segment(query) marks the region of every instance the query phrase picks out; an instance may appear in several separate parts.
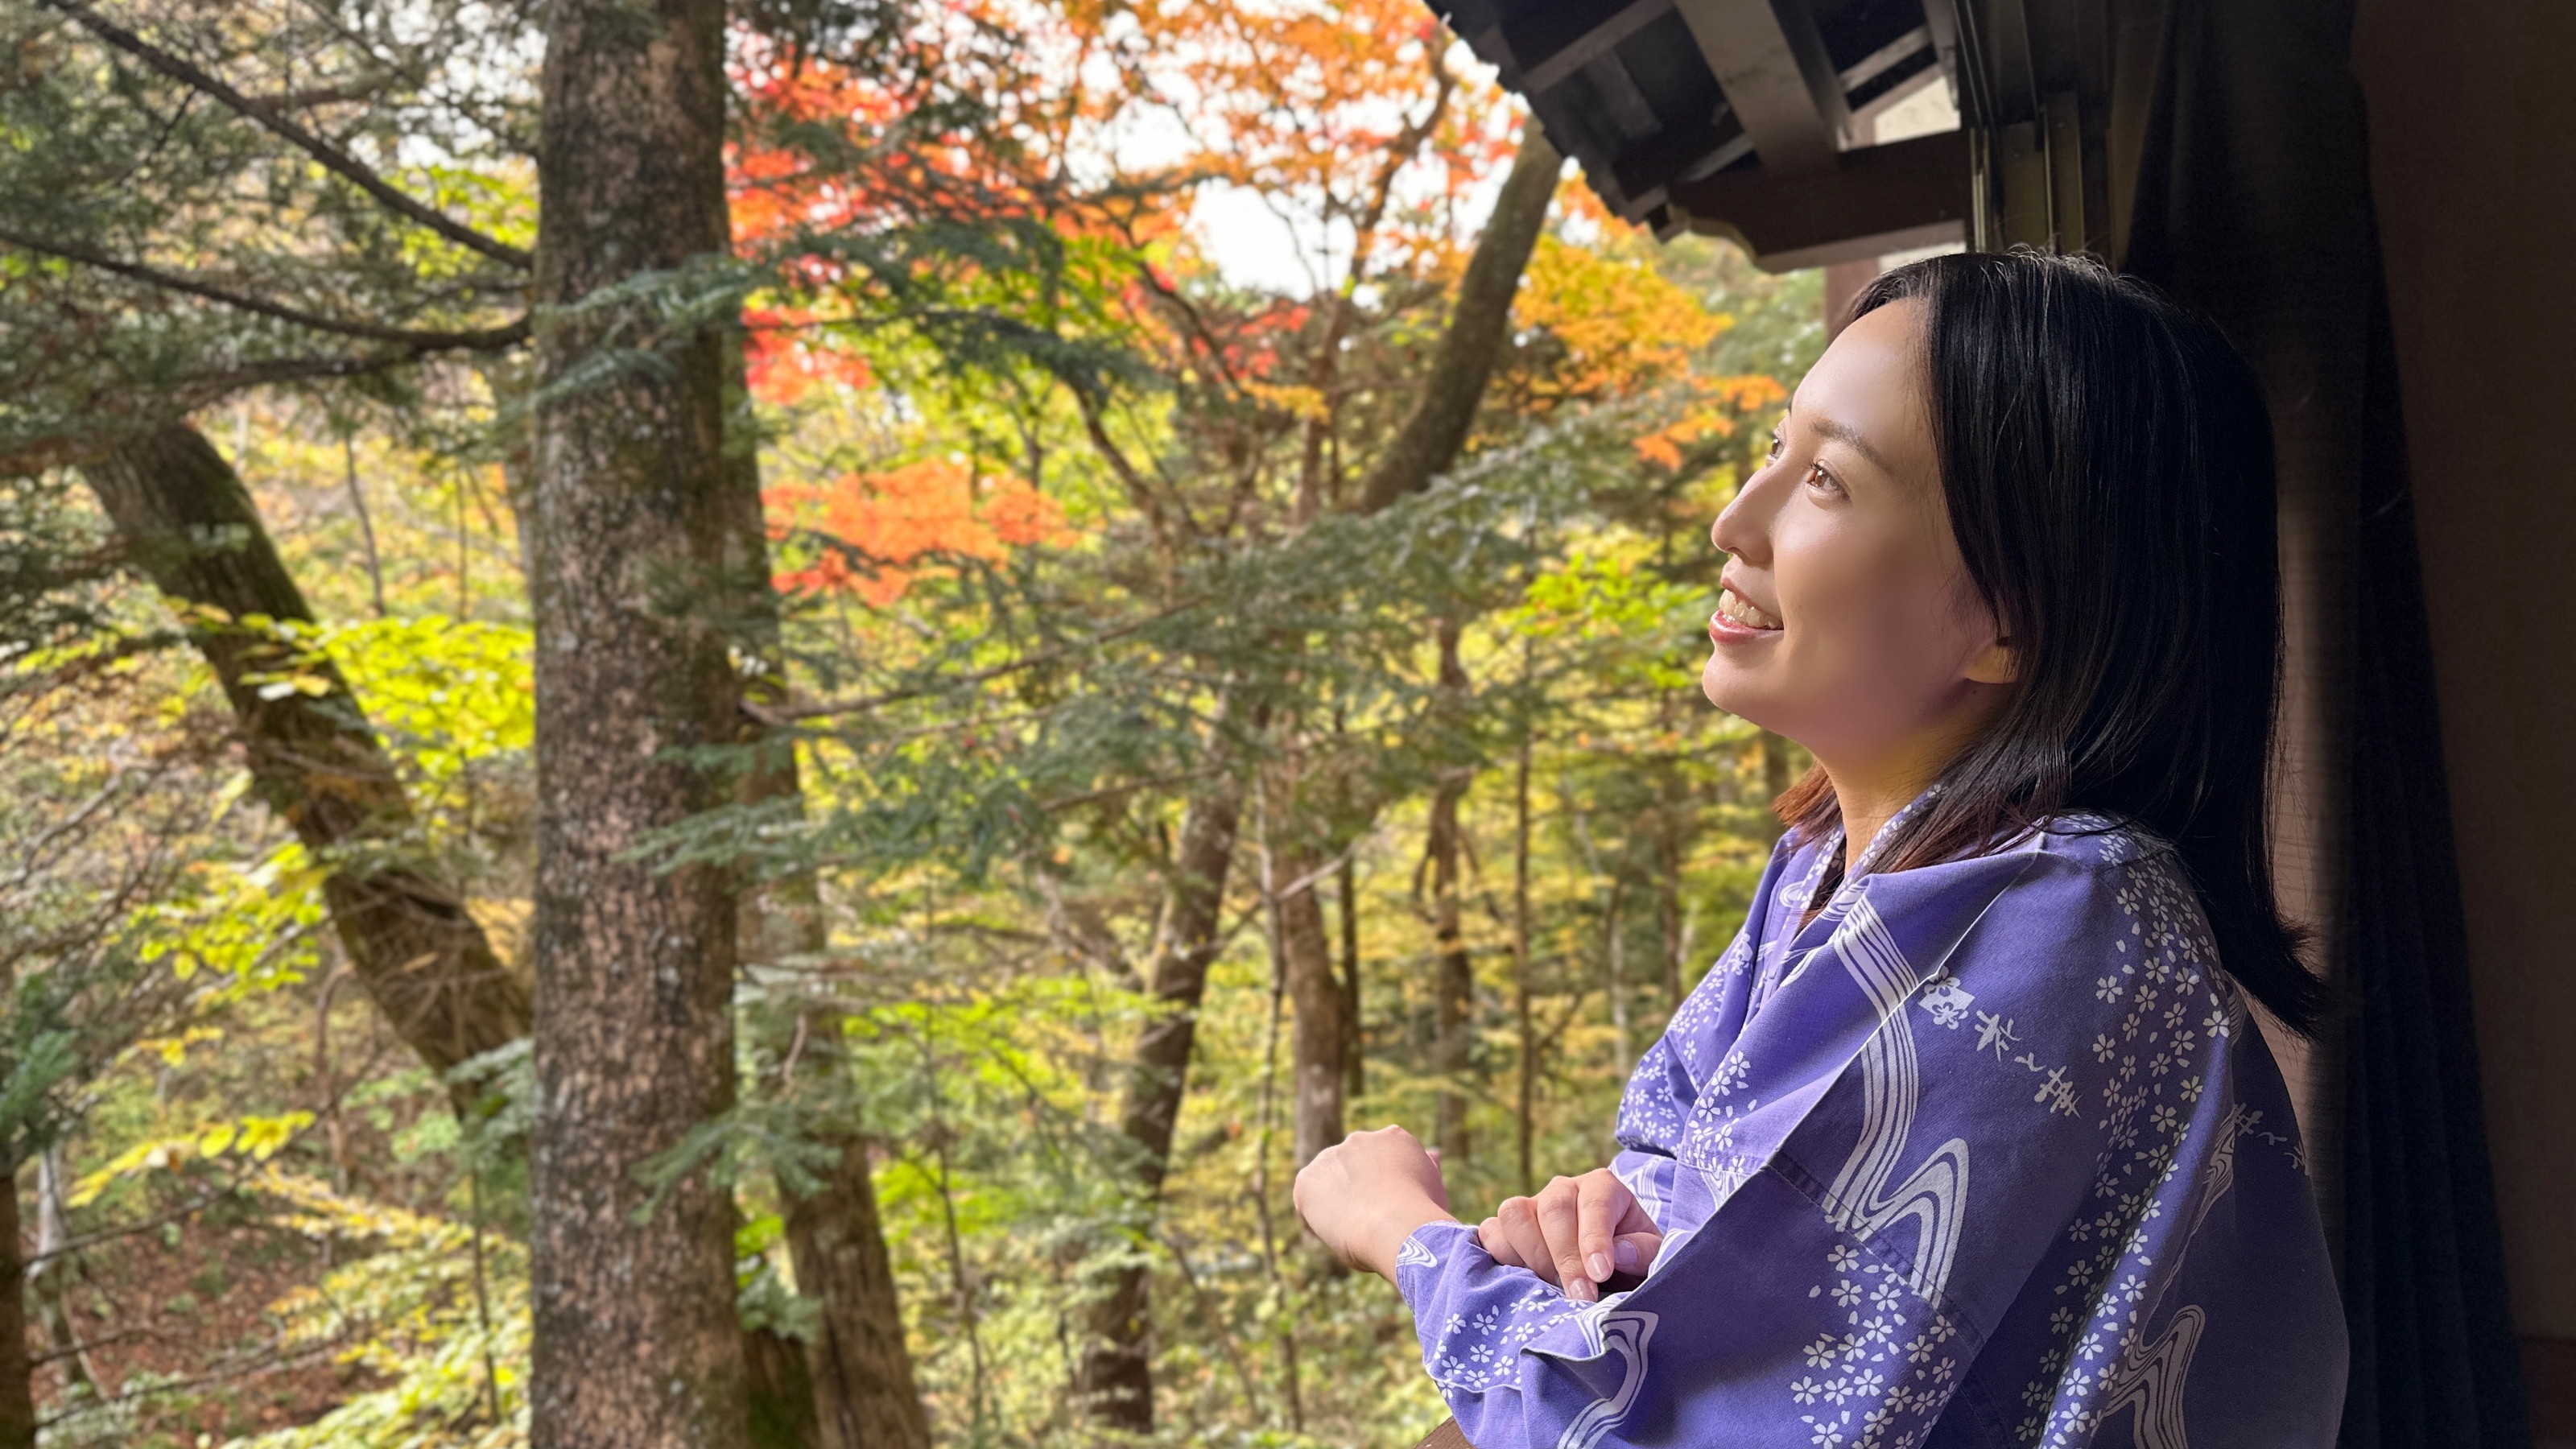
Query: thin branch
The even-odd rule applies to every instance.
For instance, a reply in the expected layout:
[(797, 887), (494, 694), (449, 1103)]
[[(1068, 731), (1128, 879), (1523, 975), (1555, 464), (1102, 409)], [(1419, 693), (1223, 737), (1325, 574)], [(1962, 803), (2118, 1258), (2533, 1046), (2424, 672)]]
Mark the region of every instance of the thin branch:
[(1145, 790), (1167, 789), (1173, 786), (1215, 778), (1223, 772), (1213, 769), (1204, 768), (1195, 770), (1125, 782), (1041, 803), (1038, 808), (1043, 813), (1051, 814)]
[(138, 1338), (159, 1339), (163, 1336), (154, 1329), (139, 1326), (117, 1331), (97, 1340), (72, 1343), (29, 1357), (30, 1367), (38, 1366), (87, 1353), (91, 1351)]
[(533, 268), (533, 257), (526, 251), (493, 238), (448, 217), (390, 184), (354, 156), (183, 58), (154, 45), (104, 17), (82, 0), (41, 0), (46, 5), (70, 17), (110, 45), (129, 54), (167, 76), (215, 100), (299, 148), (395, 212), (470, 250), (523, 270)]
[(1198, 607), (1200, 600), (1189, 600), (1094, 634), (1072, 644), (980, 670), (929, 683), (845, 701), (772, 707), (745, 702), (740, 708), (764, 726), (777, 727), (802, 720), (865, 712), (889, 705), (949, 690), (972, 686), (1032, 668), (1038, 668), (1123, 637)]
[[(1086, 436), (1126, 489), (1158, 540), (1166, 549), (1170, 548), (1170, 523), (1162, 501), (1109, 434), (1095, 397), (1083, 386), (1071, 385), (1068, 389), (1074, 397), (1083, 420)], [(1195, 536), (1197, 531), (1184, 506), (1179, 524), (1186, 535)]]
[(523, 343), (529, 335), (529, 321), (523, 317), (503, 327), (456, 332), (425, 332), (335, 318), (221, 288), (186, 275), (112, 257), (75, 243), (37, 238), (12, 229), (0, 228), (0, 242), (92, 267), (166, 289), (321, 332), (404, 346), (422, 352), (460, 349), (497, 350)]

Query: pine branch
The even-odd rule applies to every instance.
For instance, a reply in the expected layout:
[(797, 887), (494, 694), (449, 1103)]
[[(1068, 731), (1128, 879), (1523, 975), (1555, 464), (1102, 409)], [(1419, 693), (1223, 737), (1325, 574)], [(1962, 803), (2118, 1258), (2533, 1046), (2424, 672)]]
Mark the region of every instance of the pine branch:
[(0, 243), (55, 257), (177, 292), (320, 332), (404, 346), (418, 352), (454, 350), (495, 350), (523, 343), (529, 335), (529, 322), (523, 317), (503, 327), (451, 332), (420, 331), (335, 318), (227, 289), (184, 274), (116, 258), (75, 243), (35, 237), (0, 226)]
[(456, 221), (393, 186), (356, 157), (201, 68), (105, 18), (82, 0), (41, 0), (45, 5), (68, 16), (110, 45), (256, 123), (300, 149), (395, 212), (461, 246), (524, 271), (533, 268), (532, 255)]

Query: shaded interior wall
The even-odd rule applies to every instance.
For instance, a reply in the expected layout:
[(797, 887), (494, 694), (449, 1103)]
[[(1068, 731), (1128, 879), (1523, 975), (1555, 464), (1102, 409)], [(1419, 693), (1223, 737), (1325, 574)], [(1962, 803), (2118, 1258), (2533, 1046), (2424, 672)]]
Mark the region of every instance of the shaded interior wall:
[[(2576, 288), (2560, 261), (2576, 241), (2576, 106), (2554, 74), (2576, 50), (2576, 9), (2563, 0), (2359, 0), (2354, 59), (2370, 106), (2371, 165), (2397, 353), (2471, 958), (2485, 1103), (2516, 1326), (2524, 1337), (2535, 1430), (2546, 1440), (2576, 1438), (2576, 1133), (2576, 445)], [(2364, 561), (2359, 605), (2370, 607), (2369, 563)]]

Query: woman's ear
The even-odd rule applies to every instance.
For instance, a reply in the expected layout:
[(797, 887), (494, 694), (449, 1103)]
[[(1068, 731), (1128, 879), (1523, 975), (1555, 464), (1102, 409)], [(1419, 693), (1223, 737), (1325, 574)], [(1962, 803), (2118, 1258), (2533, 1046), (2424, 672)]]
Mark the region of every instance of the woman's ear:
[(1984, 648), (1969, 663), (1964, 675), (1969, 681), (1986, 684), (2010, 684), (2018, 681), (2022, 669), (2019, 651), (2008, 637), (1999, 637)]

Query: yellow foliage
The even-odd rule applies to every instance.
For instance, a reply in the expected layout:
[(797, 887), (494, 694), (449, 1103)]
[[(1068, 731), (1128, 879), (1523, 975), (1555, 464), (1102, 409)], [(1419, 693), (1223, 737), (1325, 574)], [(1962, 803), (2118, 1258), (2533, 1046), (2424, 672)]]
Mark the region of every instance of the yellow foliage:
[(94, 1202), (116, 1181), (182, 1165), (191, 1160), (210, 1160), (231, 1154), (265, 1163), (315, 1120), (313, 1112), (296, 1110), (269, 1117), (249, 1115), (232, 1122), (218, 1122), (184, 1133), (152, 1139), (131, 1146), (98, 1169), (79, 1178), (66, 1200), (71, 1207), (84, 1207)]
[(1542, 407), (1562, 402), (1622, 396), (1684, 374), (1693, 356), (1732, 324), (1732, 317), (1706, 309), (1694, 295), (1673, 283), (1642, 258), (1619, 257), (1543, 235), (1538, 243), (1514, 306), (1515, 325), (1525, 333), (1537, 333), (1553, 350), (1545, 367), (1532, 372), (1524, 384), (1532, 401)]

